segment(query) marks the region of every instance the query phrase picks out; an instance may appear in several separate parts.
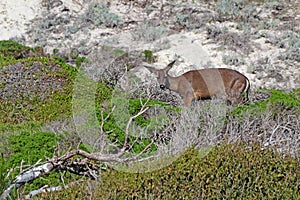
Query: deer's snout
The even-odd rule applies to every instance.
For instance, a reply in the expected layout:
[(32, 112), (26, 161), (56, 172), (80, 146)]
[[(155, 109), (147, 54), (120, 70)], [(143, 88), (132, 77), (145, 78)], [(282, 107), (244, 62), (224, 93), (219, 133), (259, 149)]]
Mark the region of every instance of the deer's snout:
[(160, 87), (163, 91), (164, 90), (166, 89), (165, 85), (160, 85)]

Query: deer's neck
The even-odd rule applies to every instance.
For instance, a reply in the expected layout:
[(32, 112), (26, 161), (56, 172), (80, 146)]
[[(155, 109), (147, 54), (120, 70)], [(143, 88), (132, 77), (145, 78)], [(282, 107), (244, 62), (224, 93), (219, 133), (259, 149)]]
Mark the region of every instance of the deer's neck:
[(167, 80), (166, 81), (166, 87), (173, 91), (178, 92), (178, 87), (179, 77), (174, 77), (168, 76)]

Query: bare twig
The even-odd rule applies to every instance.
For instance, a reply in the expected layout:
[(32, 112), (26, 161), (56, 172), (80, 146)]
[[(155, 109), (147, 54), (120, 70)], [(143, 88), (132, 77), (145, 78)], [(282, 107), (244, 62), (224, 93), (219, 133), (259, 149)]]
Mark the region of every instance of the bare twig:
[(139, 112), (135, 115), (130, 117), (130, 118), (127, 123), (125, 133), (125, 141), (122, 148), (120, 152), (122, 154), (124, 153), (128, 146), (129, 138), (130, 130), (129, 132), (130, 124), (131, 126), (133, 120), (147, 111), (149, 107), (146, 107), (146, 106), (150, 99), (148, 98), (146, 102), (143, 104), (141, 101), (142, 107)]

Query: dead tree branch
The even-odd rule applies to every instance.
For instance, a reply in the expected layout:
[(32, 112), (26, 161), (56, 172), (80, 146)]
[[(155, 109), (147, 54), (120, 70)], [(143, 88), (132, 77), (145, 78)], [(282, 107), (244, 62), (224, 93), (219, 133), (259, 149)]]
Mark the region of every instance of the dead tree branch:
[[(44, 176), (52, 172), (57, 171), (65, 171), (82, 176), (88, 177), (91, 179), (98, 179), (99, 174), (98, 173), (99, 167), (100, 166), (90, 161), (96, 161), (96, 163), (110, 162), (121, 163), (129, 162), (138, 159), (143, 153), (147, 151), (154, 142), (154, 140), (148, 145), (140, 153), (135, 156), (122, 158), (124, 154), (132, 149), (129, 145), (130, 127), (134, 120), (136, 118), (144, 113), (148, 110), (147, 103), (149, 102), (150, 98), (143, 104), (141, 100), (141, 108), (137, 114), (130, 117), (126, 126), (125, 135), (125, 140), (121, 149), (118, 153), (89, 153), (83, 150), (79, 149), (72, 150), (67, 152), (61, 156), (56, 156), (52, 158), (47, 160), (44, 164), (35, 165), (29, 169), (22, 172), (13, 180), (11, 184), (1, 195), (1, 199), (5, 199), (9, 197), (9, 195), (13, 189), (17, 189), (24, 185), (24, 184), (29, 183), (36, 179)], [(45, 191), (49, 191), (49, 189), (42, 188), (35, 192), (39, 193)], [(51, 190), (61, 189), (61, 186), (53, 187)], [(107, 120), (111, 113), (105, 118), (101, 117), (103, 121)], [(102, 121), (101, 127), (103, 130), (104, 125)], [(74, 156), (80, 156), (79, 158)]]

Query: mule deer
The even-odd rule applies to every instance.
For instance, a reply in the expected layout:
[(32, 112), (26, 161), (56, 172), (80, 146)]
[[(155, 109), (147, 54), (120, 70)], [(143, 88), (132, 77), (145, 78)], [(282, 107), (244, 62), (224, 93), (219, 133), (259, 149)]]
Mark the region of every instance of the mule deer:
[(248, 99), (248, 94), (250, 86), (250, 83), (247, 77), (235, 70), (223, 68), (210, 68), (206, 69), (196, 70), (189, 71), (177, 77), (171, 77), (168, 73), (176, 61), (172, 61), (165, 69), (158, 70), (148, 66), (144, 66), (156, 75), (158, 83), (160, 84), (160, 88), (163, 89), (167, 88), (173, 91), (178, 93), (183, 98), (185, 106), (190, 107), (193, 100), (210, 99), (215, 96), (225, 96), (228, 101), (232, 104), (239, 104), (243, 103), (243, 92), (245, 92), (245, 101), (249, 100)]

